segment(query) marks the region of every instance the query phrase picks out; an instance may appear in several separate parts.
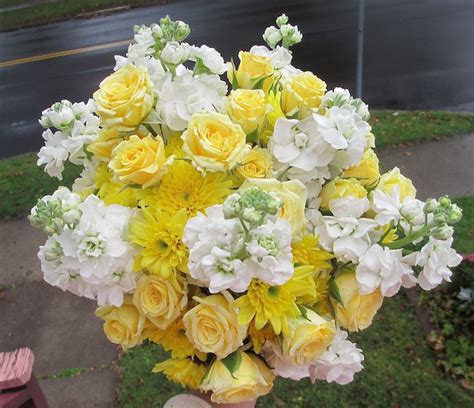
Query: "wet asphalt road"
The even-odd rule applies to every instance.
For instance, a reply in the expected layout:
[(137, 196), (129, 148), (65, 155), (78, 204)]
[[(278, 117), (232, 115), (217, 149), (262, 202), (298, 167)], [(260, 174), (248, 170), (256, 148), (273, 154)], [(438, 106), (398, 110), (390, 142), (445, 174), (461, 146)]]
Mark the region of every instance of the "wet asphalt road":
[[(340, 86), (355, 90), (357, 23), (357, 0), (268, 1), (264, 0), (194, 0), (175, 2), (169, 5), (134, 9), (123, 13), (92, 19), (81, 19), (10, 32), (0, 33), (0, 62), (123, 40), (131, 38), (133, 24), (150, 24), (166, 14), (189, 23), (193, 31), (188, 42), (199, 45), (204, 43), (219, 49), (226, 58), (235, 57), (239, 49), (247, 49), (258, 41), (265, 27), (273, 23), (274, 18), (283, 12), (290, 16), (291, 22), (298, 25), (305, 36), (301, 45), (294, 47), (294, 64), (300, 68), (311, 70), (327, 81), (329, 87)], [(366, 0), (366, 18), (363, 99), (373, 107), (405, 109), (409, 108), (440, 109), (474, 102), (474, 0)], [(76, 101), (88, 99), (101, 80), (110, 73), (114, 64), (113, 54), (125, 54), (126, 46), (88, 52), (64, 57), (0, 68), (0, 158), (38, 149), (42, 144), (41, 129), (37, 122), (42, 109), (61, 99)]]

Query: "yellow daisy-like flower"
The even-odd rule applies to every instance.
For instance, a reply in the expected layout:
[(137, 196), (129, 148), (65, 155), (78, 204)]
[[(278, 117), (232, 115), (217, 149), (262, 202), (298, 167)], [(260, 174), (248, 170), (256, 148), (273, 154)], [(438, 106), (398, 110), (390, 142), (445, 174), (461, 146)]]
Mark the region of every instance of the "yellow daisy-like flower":
[(273, 134), (274, 127), (276, 122), (279, 118), (286, 118), (281, 106), (281, 92), (276, 92), (270, 91), (266, 97), (267, 110), (265, 131), (263, 133), (260, 138), (263, 143), (267, 144)]
[(328, 271), (332, 269), (332, 265), (328, 261), (334, 257), (334, 255), (321, 249), (318, 245), (318, 239), (312, 235), (305, 235), (301, 241), (292, 243), (292, 250), (294, 263), (304, 265), (310, 265), (314, 267), (317, 272), (322, 271), (320, 270)]
[(200, 360), (204, 361), (206, 358), (206, 354), (199, 352), (189, 340), (186, 335), (183, 320), (180, 318), (174, 322), (165, 330), (160, 330), (155, 326), (151, 325), (145, 329), (143, 335), (148, 339), (153, 342), (161, 345), (165, 351), (171, 352), (172, 357), (178, 359), (194, 356), (196, 355)]
[(296, 304), (312, 304), (316, 302), (317, 297), (316, 286), (314, 278), (314, 267), (311, 265), (302, 265), (304, 266), (295, 267), (293, 275), (291, 279), (283, 285), (296, 297)]
[(171, 358), (155, 365), (155, 366), (152, 370), (153, 373), (164, 373), (168, 380), (172, 381), (186, 387), (193, 389), (197, 389), (205, 375), (207, 368), (205, 364), (194, 361), (189, 358)]
[(187, 218), (186, 211), (182, 209), (172, 216), (157, 207), (148, 207), (141, 210), (141, 214), (130, 222), (130, 241), (142, 247), (142, 249), (135, 260), (135, 270), (140, 270), (144, 269), (153, 274), (157, 274), (165, 278), (169, 278), (174, 270), (187, 271), (187, 262), (188, 250), (182, 241), (182, 237)]
[(253, 348), (256, 353), (260, 353), (261, 349), (263, 345), (268, 340), (273, 340), (276, 336), (274, 330), (270, 324), (264, 325), (263, 329), (257, 330), (253, 321), (248, 327), (248, 334), (252, 342)]
[(95, 174), (94, 183), (97, 190), (96, 195), (108, 205), (115, 204), (131, 207), (136, 207), (140, 196), (141, 195), (137, 194), (138, 189), (129, 187), (122, 183), (113, 180), (113, 174), (107, 169), (107, 164), (103, 163), (98, 166)]
[(254, 318), (254, 323), (256, 330), (260, 330), (269, 322), (277, 336), (281, 333), (288, 334), (288, 318), (295, 317), (301, 315), (296, 303), (296, 297), (288, 288), (288, 284), (277, 286), (271, 286), (259, 280), (255, 279), (249, 285), (247, 293), (239, 298), (235, 302), (235, 306), (239, 308), (238, 323), (242, 325), (249, 324)]
[(143, 201), (144, 204), (153, 204), (172, 214), (184, 209), (188, 217), (192, 217), (199, 212), (204, 212), (206, 208), (223, 202), (231, 192), (232, 185), (232, 181), (230, 177), (223, 173), (208, 173), (204, 175), (197, 170), (188, 162), (181, 160), (175, 160), (169, 171), (163, 178), (160, 186), (154, 190), (152, 195)]

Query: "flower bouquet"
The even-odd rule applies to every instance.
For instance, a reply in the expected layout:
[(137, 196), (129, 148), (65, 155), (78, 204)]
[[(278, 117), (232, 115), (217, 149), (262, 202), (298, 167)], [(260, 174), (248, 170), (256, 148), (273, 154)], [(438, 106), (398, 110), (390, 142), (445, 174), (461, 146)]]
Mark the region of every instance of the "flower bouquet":
[[(49, 175), (62, 179), (65, 160), (84, 167), (71, 189), (63, 187), (38, 201), (30, 216), (30, 222), (50, 235), (38, 252), (45, 281), (52, 285), (98, 302), (97, 316), (104, 320), (104, 331), (109, 340), (127, 349), (148, 342), (159, 343), (171, 358), (157, 363), (153, 370), (188, 388), (210, 394), (213, 403), (241, 403), (271, 392), (275, 375), (296, 380), (306, 378), (347, 385), (362, 368), (363, 354), (348, 338), (348, 332), (366, 329), (385, 299), (403, 288), (417, 285), (428, 291), (451, 277), (450, 269), (462, 260), (451, 247), (454, 224), (461, 218), (461, 210), (446, 197), (419, 201), (411, 181), (396, 168), (380, 175), (367, 105), (342, 88), (327, 91), (325, 82), (310, 72), (303, 72), (292, 65), (291, 47), (301, 41), (303, 34), (282, 15), (262, 34), (266, 44), (239, 53), (239, 63), (226, 63), (216, 49), (184, 43), (190, 32), (188, 24), (165, 17), (156, 25), (135, 27), (134, 40), (125, 56), (116, 56), (115, 72), (105, 79), (87, 103), (58, 102), (43, 112), (40, 123), (45, 129), (38, 162)], [(231, 90), (221, 76), (226, 73)]]

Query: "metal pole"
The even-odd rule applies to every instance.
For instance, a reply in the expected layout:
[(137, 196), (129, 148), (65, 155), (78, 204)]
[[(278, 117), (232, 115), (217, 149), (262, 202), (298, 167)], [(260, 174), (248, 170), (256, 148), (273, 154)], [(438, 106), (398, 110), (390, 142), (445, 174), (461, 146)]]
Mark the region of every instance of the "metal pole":
[(362, 91), (363, 69), (363, 57), (364, 35), (365, 6), (365, 0), (358, 0), (358, 27), (357, 50), (357, 58), (356, 81), (356, 98), (362, 98)]

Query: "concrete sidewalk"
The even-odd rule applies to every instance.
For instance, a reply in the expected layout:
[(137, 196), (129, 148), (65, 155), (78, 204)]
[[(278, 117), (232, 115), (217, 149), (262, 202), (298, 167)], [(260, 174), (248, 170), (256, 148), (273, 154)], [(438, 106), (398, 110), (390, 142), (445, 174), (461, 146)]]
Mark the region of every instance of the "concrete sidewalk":
[(103, 333), (101, 321), (94, 316), (95, 302), (77, 297), (50, 286), (43, 281), (37, 257), (38, 246), (44, 244), (45, 238), (42, 232), (30, 226), (26, 219), (1, 221), (0, 228), (0, 285), (4, 288), (0, 300), (0, 351), (8, 351), (24, 346), (30, 347), (35, 354), (34, 373), (41, 378), (40, 383), (52, 408), (77, 407), (113, 407), (117, 382), (117, 376), (112, 367), (118, 353), (116, 347), (108, 341)]
[[(95, 302), (68, 294), (43, 282), (36, 254), (39, 246), (45, 242), (45, 235), (30, 226), (26, 219), (0, 221), (0, 285), (4, 286), (4, 298), (0, 298), (0, 350), (9, 350), (28, 345), (36, 354), (35, 373), (44, 378), (41, 382), (52, 408), (77, 407), (106, 407), (113, 406), (117, 381), (113, 366), (118, 350), (107, 341), (102, 331), (101, 322), (94, 316)], [(397, 165), (405, 175), (412, 178), (421, 198), (448, 194), (454, 197), (474, 195), (474, 173), (472, 165), (474, 154), (474, 135), (467, 135), (443, 140), (386, 149), (379, 155), (383, 164), (388, 169)]]

